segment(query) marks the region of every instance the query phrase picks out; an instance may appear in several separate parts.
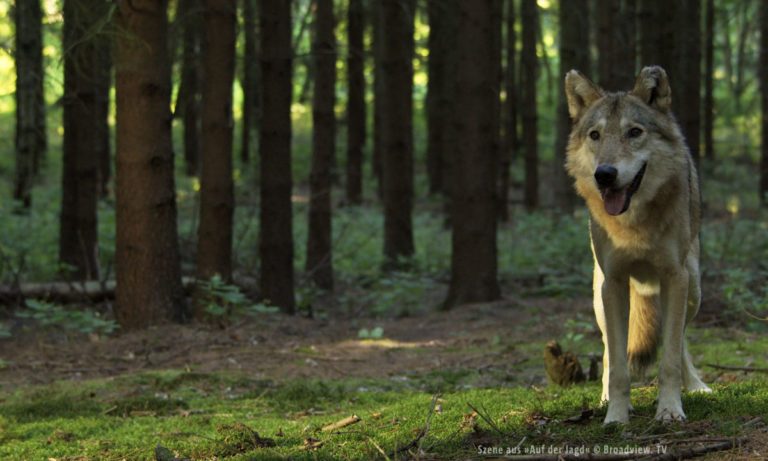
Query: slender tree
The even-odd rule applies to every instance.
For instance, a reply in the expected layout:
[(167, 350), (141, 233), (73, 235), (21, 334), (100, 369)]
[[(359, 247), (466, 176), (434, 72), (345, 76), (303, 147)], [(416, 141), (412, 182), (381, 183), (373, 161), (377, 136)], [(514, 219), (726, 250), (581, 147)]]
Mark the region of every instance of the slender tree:
[(193, 176), (199, 174), (201, 151), (200, 98), (201, 74), (200, 53), (201, 39), (200, 35), (201, 27), (201, 0), (179, 0), (179, 6), (177, 12), (177, 22), (181, 24), (182, 32), (182, 60), (181, 81), (178, 89), (175, 112), (182, 117), (184, 130), (183, 143), (183, 148), (185, 164), (185, 171), (188, 176)]
[[(677, 15), (675, 19), (675, 41), (677, 45), (674, 63), (678, 64), (678, 71), (670, 77), (676, 79), (677, 97), (673, 99), (673, 110), (681, 127), (694, 162), (698, 167), (700, 154), (701, 84), (701, 0), (686, 0), (677, 3)], [(675, 99), (678, 103), (675, 107)]]
[(714, 91), (713, 85), (714, 81), (714, 23), (715, 9), (714, 0), (706, 0), (705, 35), (704, 43), (705, 49), (704, 53), (705, 55), (703, 117), (704, 117), (703, 123), (704, 151), (704, 157), (711, 161), (715, 159), (713, 136), (714, 108), (714, 101), (713, 97)]
[[(589, 9), (588, 0), (575, 0), (567, 5), (561, 4), (559, 13), (560, 21), (560, 75), (565, 75), (570, 69), (576, 69), (587, 75), (591, 74), (591, 69), (589, 53), (590, 46), (588, 34), (583, 32), (589, 30)], [(554, 179), (555, 203), (562, 210), (571, 211), (575, 203), (575, 196), (571, 182), (564, 168), (566, 148), (571, 125), (565, 94), (561, 90), (557, 111), (557, 130), (555, 146)]]
[(39, 0), (17, 1), (13, 10), (16, 30), (15, 38), (16, 89), (16, 129), (15, 146), (16, 150), (13, 198), (19, 201), (24, 208), (29, 208), (31, 204), (31, 192), (33, 176), (37, 172), (40, 159), (44, 157), (47, 146), (43, 84), (42, 25), (42, 12)]
[(255, 0), (243, 0), (243, 19), (244, 39), (243, 72), (242, 88), (243, 94), (241, 148), (240, 158), (243, 163), (248, 163), (250, 158), (252, 133), (258, 130), (260, 118), (259, 72), (258, 41)]
[[(636, 56), (635, 24), (636, 16), (635, 0), (599, 0), (597, 5), (598, 17), (598, 27), (597, 42), (599, 54), (598, 67), (598, 78), (602, 87), (614, 92), (631, 86), (635, 78)], [(568, 14), (573, 12), (572, 6), (566, 8)], [(581, 35), (587, 36), (582, 30)]]
[(388, 266), (396, 266), (400, 257), (410, 257), (414, 253), (412, 220), (413, 198), (413, 136), (412, 132), (413, 100), (413, 68), (415, 0), (381, 0), (381, 28), (382, 42), (381, 59), (383, 87), (382, 95), (382, 183), (384, 207), (384, 253)]
[(202, 137), (200, 223), (198, 237), (197, 278), (204, 280), (218, 274), (225, 280), (231, 280), (231, 262), (234, 202), (234, 190), (232, 174), (232, 87), (234, 78), (236, 27), (236, 0), (203, 0), (202, 68), (203, 72), (201, 113)]
[(499, 219), (506, 222), (509, 218), (508, 205), (508, 195), (510, 186), (511, 166), (519, 146), (518, 129), (518, 90), (517, 81), (516, 48), (517, 42), (515, 28), (516, 23), (515, 0), (507, 0), (506, 37), (506, 66), (504, 76), (505, 99), (503, 109), (503, 148), (500, 159), (499, 198)]
[(526, 210), (533, 211), (538, 205), (538, 160), (537, 127), (536, 84), (538, 69), (536, 50), (536, 32), (539, 22), (536, 0), (521, 0), (522, 38), (522, 48), (521, 52), (523, 105), (522, 117), (523, 125), (523, 141), (525, 152), (525, 174), (524, 201)]
[(759, 189), (760, 206), (765, 208), (768, 204), (768, 6), (765, 2), (761, 2), (760, 11), (760, 45), (759, 68), (759, 77), (761, 97), (762, 125), (762, 139), (760, 168)]
[(430, 0), (426, 3), (430, 29), (428, 40), (429, 53), (428, 60), (428, 85), (425, 104), (427, 115), (427, 170), (430, 193), (448, 193), (445, 174), (450, 161), (450, 110), (449, 106), (452, 100), (453, 85), (453, 67), (451, 61), (455, 40), (456, 0)]
[(124, 329), (135, 329), (170, 321), (182, 321), (186, 316), (185, 299), (181, 279), (176, 219), (177, 215), (173, 169), (170, 102), (171, 85), (167, 33), (167, 0), (138, 0), (118, 3), (115, 15), (116, 32), (115, 47), (116, 94), (116, 245), (115, 264), (117, 285), (114, 315)]
[(445, 307), (471, 302), (481, 302), (495, 300), (501, 295), (497, 279), (496, 218), (497, 213), (495, 181), (487, 179), (495, 177), (498, 125), (493, 119), (498, 117), (489, 108), (498, 105), (498, 79), (499, 53), (477, 53), (480, 49), (500, 51), (500, 47), (493, 43), (497, 39), (494, 24), (497, 13), (496, 0), (484, 0), (472, 2), (459, 2), (459, 22), (455, 41), (461, 66), (457, 69), (456, 104), (463, 109), (454, 112), (452, 125), (459, 141), (456, 147), (455, 168), (452, 178), (456, 193), (452, 194), (453, 218), (451, 281)]
[(332, 158), (335, 152), (335, 113), (336, 47), (334, 31), (334, 23), (333, 0), (317, 0), (314, 23), (314, 38), (312, 44), (312, 54), (315, 78), (312, 109), (313, 121), (311, 169), (310, 176), (309, 222), (307, 248), (306, 270), (317, 286), (329, 290), (333, 288), (332, 251), (331, 238), (331, 174)]
[(101, 67), (102, 51), (98, 46), (100, 38), (94, 32), (101, 15), (106, 13), (105, 4), (99, 0), (66, 0), (63, 9), (64, 16), (63, 45), (65, 50), (64, 67), (63, 123), (64, 127), (63, 146), (62, 195), (59, 243), (59, 260), (72, 269), (71, 277), (82, 280), (99, 278), (97, 215), (97, 201), (105, 132), (103, 127), (107, 122), (107, 112), (98, 105), (104, 103), (104, 95), (98, 93), (110, 84), (103, 81), (108, 74)]
[(371, 18), (372, 26), (374, 66), (374, 85), (373, 130), (372, 169), (377, 185), (377, 191), (379, 198), (383, 198), (382, 182), (383, 142), (383, 118), (384, 94), (383, 61), (384, 42), (383, 19), (383, 9), (381, 1), (374, 1), (371, 5)]
[(365, 12), (363, 0), (350, 0), (348, 11), (348, 44), (347, 67), (348, 94), (347, 103), (347, 151), (346, 174), (346, 199), (351, 204), (360, 204), (362, 200), (362, 174), (363, 154), (366, 141), (365, 69), (365, 51), (364, 46)]
[[(95, 48), (96, 60), (95, 68), (96, 79), (94, 83), (95, 108), (96, 114), (93, 128), (95, 132), (94, 137), (95, 148), (99, 163), (99, 192), (102, 197), (107, 197), (109, 193), (109, 185), (112, 179), (112, 162), (111, 133), (109, 124), (111, 91), (112, 87), (112, 69), (113, 65), (112, 52), (114, 35), (108, 30), (99, 30), (99, 33), (93, 44)], [(108, 15), (111, 7), (110, 3), (98, 2), (97, 10), (102, 18)]]
[(291, 1), (259, 1), (259, 8), (262, 58), (261, 63), (261, 87), (263, 115), (260, 134), (259, 149), (261, 159), (260, 170), (260, 187), (261, 197), (260, 220), (261, 225), (260, 246), (261, 268), (260, 289), (263, 297), (289, 314), (293, 314), (295, 309), (293, 261), (292, 211), (291, 198), (292, 187), (291, 164), (291, 114), (292, 88)]

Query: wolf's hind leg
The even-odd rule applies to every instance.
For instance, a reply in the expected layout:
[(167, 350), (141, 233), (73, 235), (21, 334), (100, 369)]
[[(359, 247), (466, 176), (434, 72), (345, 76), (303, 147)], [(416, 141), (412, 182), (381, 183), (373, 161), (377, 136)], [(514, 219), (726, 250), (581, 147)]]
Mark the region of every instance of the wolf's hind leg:
[(712, 391), (700, 378), (692, 362), (692, 360), (687, 347), (687, 342), (684, 342), (683, 347), (683, 357), (682, 378), (685, 389), (691, 392), (711, 393)]

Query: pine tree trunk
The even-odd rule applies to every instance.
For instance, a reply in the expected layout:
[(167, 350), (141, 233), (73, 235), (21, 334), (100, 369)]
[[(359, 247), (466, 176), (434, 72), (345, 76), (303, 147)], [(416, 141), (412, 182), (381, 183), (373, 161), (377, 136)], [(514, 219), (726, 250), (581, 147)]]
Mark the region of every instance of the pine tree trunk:
[(314, 23), (314, 39), (312, 45), (312, 55), (315, 78), (312, 113), (313, 117), (312, 150), (311, 169), (309, 181), (310, 190), (309, 207), (309, 222), (306, 265), (305, 269), (317, 286), (330, 291), (333, 287), (331, 228), (331, 170), (332, 160), (335, 150), (335, 113), (336, 47), (334, 31), (333, 0), (317, 0)]
[(350, 0), (348, 12), (348, 42), (347, 71), (348, 89), (347, 112), (347, 128), (346, 199), (351, 204), (358, 205), (362, 203), (362, 170), (363, 156), (366, 140), (365, 68), (364, 30), (365, 26), (365, 9), (362, 0)]
[(714, 0), (707, 0), (707, 6), (705, 22), (705, 59), (704, 82), (704, 107), (703, 111), (704, 121), (703, 135), (704, 137), (704, 157), (708, 160), (713, 161), (715, 157), (713, 135), (714, 109), (713, 91), (714, 66), (714, 19), (715, 11)]
[(243, 58), (243, 82), (242, 86), (243, 94), (241, 149), (240, 158), (244, 165), (250, 161), (252, 133), (258, 130), (260, 118), (259, 75), (258, 37), (256, 29), (257, 25), (255, 10), (255, 0), (243, 0), (244, 53)]
[[(109, 186), (112, 179), (112, 163), (111, 134), (109, 123), (113, 59), (112, 55), (113, 41), (113, 36), (107, 33), (99, 34), (94, 45), (96, 49), (96, 81), (94, 85), (96, 118), (94, 123), (96, 154), (99, 164), (99, 193), (102, 198), (106, 198), (109, 194)], [(100, 14), (107, 15), (110, 5), (103, 2), (98, 2)]]
[(522, 38), (522, 48), (521, 52), (523, 104), (523, 141), (525, 152), (525, 173), (524, 202), (526, 210), (530, 212), (538, 208), (538, 160), (537, 127), (536, 84), (538, 69), (536, 50), (536, 30), (538, 26), (538, 16), (536, 0), (521, 0)]
[(99, 18), (100, 6), (104, 4), (99, 0), (66, 0), (63, 7), (64, 15), (63, 45), (67, 52), (64, 57), (63, 145), (62, 193), (59, 244), (59, 260), (71, 269), (70, 276), (78, 280), (99, 279), (97, 217), (97, 201), (99, 185), (100, 147), (99, 128), (107, 119), (99, 120), (99, 115), (105, 115), (99, 106), (99, 96), (100, 58), (97, 43), (100, 37), (86, 35)]
[(387, 267), (397, 267), (401, 258), (410, 256), (414, 253), (412, 222), (413, 196), (413, 137), (412, 130), (413, 104), (412, 100), (413, 88), (413, 69), (415, 0), (381, 0), (382, 26), (382, 78), (383, 82), (382, 121), (382, 176), (384, 211), (384, 253)]
[(169, 110), (171, 87), (167, 34), (167, 0), (136, 0), (120, 3), (115, 14), (116, 27), (123, 32), (115, 37), (116, 95), (116, 219), (117, 226), (115, 264), (117, 286), (115, 308), (116, 318), (124, 329), (129, 330), (171, 321), (183, 321), (186, 316), (185, 299), (181, 279), (176, 220), (177, 216), (171, 136), (171, 114)]
[[(236, 0), (203, 0), (202, 68), (203, 74), (201, 114), (202, 136), (200, 222), (198, 237), (197, 279), (206, 280), (217, 274), (225, 281), (231, 280), (232, 264), (232, 243), (234, 200), (234, 190), (232, 172), (232, 138), (233, 134), (232, 93), (235, 66), (236, 10)], [(199, 318), (201, 312), (195, 312)]]
[(459, 2), (459, 23), (455, 39), (459, 60), (463, 65), (457, 68), (456, 104), (463, 109), (453, 114), (453, 126), (460, 141), (456, 146), (455, 169), (452, 178), (456, 192), (453, 196), (453, 225), (451, 271), (451, 281), (448, 296), (444, 305), (447, 308), (458, 304), (491, 301), (499, 298), (500, 291), (497, 279), (496, 216), (497, 210), (495, 181), (487, 179), (496, 177), (498, 125), (494, 120), (497, 116), (488, 108), (498, 107), (498, 71), (500, 59), (495, 28), (497, 11), (495, 0), (484, 0), (473, 2)]
[(383, 3), (380, 1), (374, 1), (371, 6), (374, 65), (374, 98), (373, 121), (373, 136), (372, 169), (377, 185), (377, 193), (380, 199), (383, 199), (382, 169), (383, 155), (383, 118), (384, 94), (383, 59), (383, 43), (384, 39), (383, 24)]
[(759, 190), (760, 205), (765, 209), (768, 205), (768, 5), (762, 1), (760, 8), (760, 44), (759, 67), (759, 81), (762, 117), (762, 138), (760, 167)]
[(13, 198), (21, 203), (22, 207), (27, 208), (31, 207), (31, 196), (32, 181), (46, 148), (45, 125), (45, 109), (43, 95), (42, 34), (42, 14), (39, 0), (17, 1), (14, 9), (16, 48), (15, 62), (16, 66), (16, 131), (15, 146), (16, 150)]
[(183, 144), (185, 171), (188, 176), (194, 176), (199, 173), (201, 152), (200, 92), (201, 80), (200, 60), (201, 0), (179, 0), (178, 17), (177, 22), (181, 22), (183, 40), (181, 80), (179, 86), (176, 104), (176, 113), (181, 112), (184, 127)]
[[(610, 91), (618, 91), (631, 87), (634, 82), (636, 61), (635, 19), (636, 13), (635, 0), (599, 0), (597, 5), (598, 15), (598, 28), (597, 43), (599, 52), (598, 69), (598, 79), (601, 86)], [(574, 9), (570, 4), (567, 8), (568, 14), (575, 13)]]
[(508, 198), (511, 175), (511, 166), (519, 146), (519, 141), (517, 129), (518, 121), (517, 107), (518, 99), (516, 54), (516, 40), (515, 25), (516, 21), (515, 6), (515, 0), (507, 0), (506, 39), (506, 67), (504, 77), (504, 82), (506, 97), (503, 108), (503, 148), (500, 161), (499, 198), (499, 220), (508, 222), (509, 216), (509, 209)]
[[(574, 0), (566, 6), (561, 4), (560, 15), (560, 75), (564, 75), (572, 69), (576, 69), (589, 76), (591, 72), (589, 52), (590, 48), (589, 35), (584, 32), (589, 30), (589, 9), (588, 0)], [(565, 94), (561, 91), (557, 111), (557, 132), (556, 132), (554, 173), (555, 203), (558, 208), (567, 212), (571, 212), (576, 202), (571, 180), (565, 170), (565, 155), (571, 124)]]
[(261, 233), (260, 239), (261, 276), (260, 281), (261, 294), (266, 301), (292, 315), (295, 309), (294, 290), (292, 216), (291, 123), (292, 79), (291, 14), (290, 2), (259, 1), (262, 60), (261, 64), (261, 87), (263, 115), (260, 134), (259, 150), (261, 159), (260, 172), (261, 207), (260, 212)]

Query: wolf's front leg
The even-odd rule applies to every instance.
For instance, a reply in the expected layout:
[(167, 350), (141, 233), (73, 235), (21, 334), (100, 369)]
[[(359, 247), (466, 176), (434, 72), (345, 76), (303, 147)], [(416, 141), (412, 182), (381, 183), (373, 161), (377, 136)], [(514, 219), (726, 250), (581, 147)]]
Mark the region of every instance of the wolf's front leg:
[(606, 278), (603, 283), (601, 291), (603, 304), (605, 353), (608, 359), (603, 362), (608, 364), (603, 373), (604, 394), (607, 383), (608, 410), (604, 423), (629, 423), (630, 399), (630, 378), (627, 361), (627, 350), (629, 311), (629, 288), (628, 281)]
[(656, 415), (656, 419), (663, 422), (678, 421), (686, 420), (682, 405), (681, 397), (682, 375), (682, 368), (684, 357), (684, 337), (688, 291), (688, 272), (685, 268), (681, 268), (676, 272), (669, 274), (662, 279), (661, 288), (662, 326), (662, 337), (663, 345), (659, 376), (659, 382), (658, 405)]

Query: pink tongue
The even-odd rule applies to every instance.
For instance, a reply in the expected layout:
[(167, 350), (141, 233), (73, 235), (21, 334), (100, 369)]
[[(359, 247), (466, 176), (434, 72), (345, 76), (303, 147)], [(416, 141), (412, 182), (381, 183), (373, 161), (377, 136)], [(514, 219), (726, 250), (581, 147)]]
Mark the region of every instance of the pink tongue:
[(614, 216), (619, 215), (623, 211), (626, 198), (626, 188), (620, 189), (606, 189), (603, 199), (604, 201), (604, 206), (607, 213)]

